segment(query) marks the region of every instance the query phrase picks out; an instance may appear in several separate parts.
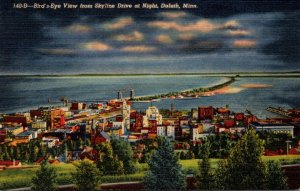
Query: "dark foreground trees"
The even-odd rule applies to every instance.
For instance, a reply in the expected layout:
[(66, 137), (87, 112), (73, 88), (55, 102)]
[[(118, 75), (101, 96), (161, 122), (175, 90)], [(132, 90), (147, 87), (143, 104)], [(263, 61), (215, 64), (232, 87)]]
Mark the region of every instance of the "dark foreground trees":
[(76, 170), (72, 175), (73, 178), (78, 190), (80, 191), (84, 191), (88, 190), (91, 191), (95, 191), (97, 186), (100, 182), (100, 172), (99, 170), (93, 162), (87, 159), (85, 159), (81, 161), (76, 161), (74, 164), (76, 168)]
[(157, 190), (180, 190), (185, 189), (185, 177), (181, 170), (181, 167), (174, 153), (173, 147), (170, 141), (166, 138), (159, 138), (159, 146), (157, 150), (153, 154), (150, 159), (149, 163), (149, 170), (144, 179), (144, 185), (146, 189)]
[(124, 170), (123, 161), (119, 160), (118, 156), (115, 154), (113, 152), (112, 148), (110, 144), (103, 144), (99, 159), (96, 163), (97, 167), (101, 172), (104, 175), (120, 175), (124, 174)]
[(282, 170), (281, 169), (279, 162), (271, 161), (270, 160), (267, 164), (268, 172), (267, 185), (269, 190), (283, 190), (288, 189), (287, 180), (287, 179), (284, 174)]
[[(228, 159), (221, 161), (215, 175), (216, 184), (218, 189), (233, 190), (239, 190), (278, 189), (285, 189), (286, 187), (285, 178), (278, 164), (271, 163), (268, 165), (262, 161), (262, 157), (264, 148), (263, 145), (263, 141), (261, 140), (253, 129), (249, 129), (246, 133), (238, 142), (235, 147), (231, 149)], [(274, 183), (270, 183), (271, 178)]]
[(44, 163), (42, 163), (41, 168), (36, 171), (36, 175), (32, 178), (32, 185), (31, 189), (35, 191), (52, 191), (56, 189), (57, 183), (57, 174), (55, 169), (48, 164)]
[(202, 146), (201, 150), (202, 150), (201, 160), (199, 162), (199, 173), (196, 177), (197, 179), (197, 187), (200, 189), (208, 190), (210, 189), (214, 189), (215, 187), (214, 182), (214, 178), (213, 173), (211, 169), (209, 157), (211, 146), (211, 145), (209, 141), (206, 141)]
[(132, 174), (136, 172), (136, 168), (135, 164), (133, 160), (133, 152), (131, 147), (129, 143), (123, 140), (113, 138), (111, 144), (113, 151), (113, 153), (117, 156), (118, 160), (122, 161), (125, 175), (126, 174)]

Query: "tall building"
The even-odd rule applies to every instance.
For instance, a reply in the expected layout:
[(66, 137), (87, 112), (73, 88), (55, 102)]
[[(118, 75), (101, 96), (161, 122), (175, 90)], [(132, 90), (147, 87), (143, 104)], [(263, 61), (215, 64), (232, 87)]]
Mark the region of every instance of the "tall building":
[(122, 112), (124, 127), (126, 130), (130, 130), (130, 111), (131, 107), (130, 104), (127, 103), (126, 100), (123, 100), (122, 108)]
[(160, 114), (158, 109), (154, 106), (150, 106), (146, 111), (146, 118), (149, 120), (155, 120), (157, 121), (157, 125), (162, 125), (162, 115)]

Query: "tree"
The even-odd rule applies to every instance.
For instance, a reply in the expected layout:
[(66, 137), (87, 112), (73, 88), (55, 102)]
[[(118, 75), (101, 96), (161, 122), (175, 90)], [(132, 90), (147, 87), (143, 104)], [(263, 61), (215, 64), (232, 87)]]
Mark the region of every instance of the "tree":
[(267, 163), (268, 169), (268, 179), (267, 177), (268, 189), (271, 190), (284, 190), (288, 189), (287, 180), (287, 179), (282, 170), (279, 163), (280, 162), (270, 161)]
[(197, 186), (199, 189), (203, 189), (208, 190), (214, 188), (214, 180), (213, 175), (211, 171), (211, 168), (209, 158), (210, 151), (211, 145), (209, 141), (206, 141), (202, 146), (202, 158), (199, 162), (199, 173), (197, 176)]
[(74, 164), (76, 168), (76, 170), (72, 175), (73, 178), (78, 190), (80, 191), (84, 191), (88, 190), (91, 191), (95, 191), (97, 186), (100, 182), (100, 172), (99, 170), (93, 162), (87, 159), (85, 159), (81, 161), (76, 161)]
[(150, 159), (148, 163), (149, 167), (149, 170), (146, 175), (144, 179), (144, 184), (146, 189), (159, 190), (180, 190), (185, 189), (185, 177), (182, 172), (180, 164), (179, 165), (178, 160), (174, 153), (173, 147), (171, 143), (167, 138), (163, 137), (158, 140), (159, 146), (157, 150), (153, 154)]
[(2, 150), (3, 154), (3, 159), (6, 160), (11, 160), (11, 158), (9, 154), (7, 145), (5, 144), (4, 144), (2, 149), (3, 151)]
[(185, 160), (186, 158), (186, 153), (183, 151), (181, 151), (180, 154), (180, 158), (181, 160)]
[(110, 144), (104, 144), (102, 150), (103, 150), (101, 154), (100, 152), (100, 156), (99, 159), (96, 164), (98, 169), (105, 175), (117, 175), (124, 174), (124, 169), (123, 162), (118, 159), (118, 156), (114, 155)]
[(36, 171), (36, 175), (32, 178), (32, 185), (31, 189), (37, 191), (52, 191), (56, 189), (57, 181), (57, 173), (55, 169), (48, 164), (42, 163), (42, 164), (39, 170)]
[(16, 159), (20, 159), (20, 151), (18, 146), (14, 146), (16, 147), (13, 147), (13, 158)]
[(238, 190), (249, 189), (253, 190), (260, 189), (266, 189), (267, 187), (266, 180), (267, 182), (267, 169), (266, 165), (262, 160), (262, 156), (264, 148), (263, 143), (256, 134), (255, 130), (249, 129), (231, 150), (228, 159), (223, 162), (219, 167), (217, 171), (217, 176), (216, 180), (218, 185), (223, 187), (218, 189), (223, 189), (232, 190), (230, 189)]
[(136, 170), (136, 169), (133, 158), (133, 152), (131, 146), (126, 142), (125, 141), (114, 138), (113, 137), (111, 144), (113, 149), (113, 153), (117, 155), (119, 160), (120, 160), (123, 162), (124, 168), (124, 173), (127, 174), (131, 174), (137, 171)]
[(83, 140), (80, 138), (79, 138), (74, 141), (75, 149), (78, 150), (83, 148), (84, 144)]

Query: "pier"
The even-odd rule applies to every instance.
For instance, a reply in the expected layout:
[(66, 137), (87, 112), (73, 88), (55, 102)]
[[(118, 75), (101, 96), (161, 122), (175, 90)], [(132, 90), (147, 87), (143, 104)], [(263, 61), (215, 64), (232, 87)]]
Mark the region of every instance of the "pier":
[(287, 117), (292, 117), (290, 116), (291, 114), (292, 113), (284, 109), (279, 107), (279, 108), (272, 107), (268, 107), (266, 110), (273, 113), (281, 115)]

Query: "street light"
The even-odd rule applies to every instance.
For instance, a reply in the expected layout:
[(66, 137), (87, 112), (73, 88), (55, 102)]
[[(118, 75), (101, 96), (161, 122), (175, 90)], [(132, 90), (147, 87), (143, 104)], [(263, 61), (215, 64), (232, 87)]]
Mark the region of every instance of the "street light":
[(293, 141), (288, 140), (286, 141), (285, 141), (287, 145), (286, 152), (287, 150), (287, 154), (288, 156), (289, 144), (290, 143)]

